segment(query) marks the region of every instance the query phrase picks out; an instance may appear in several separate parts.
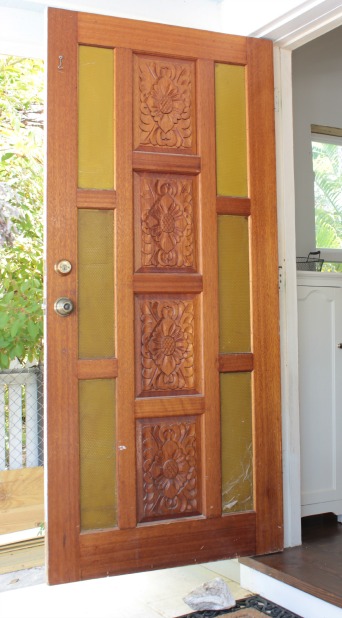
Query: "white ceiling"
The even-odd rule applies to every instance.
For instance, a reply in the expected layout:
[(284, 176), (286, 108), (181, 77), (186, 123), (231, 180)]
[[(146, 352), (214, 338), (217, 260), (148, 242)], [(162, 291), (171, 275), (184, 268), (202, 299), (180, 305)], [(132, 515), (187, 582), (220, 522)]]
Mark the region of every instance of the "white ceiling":
[(273, 22), (279, 22), (283, 17), (285, 21), (294, 16), (323, 5), (342, 6), (341, 2), (336, 0), (283, 0), (168, 0), (124, 0), (74, 0), (0, 0), (0, 6), (16, 9), (23, 9), (41, 11), (47, 6), (53, 6), (68, 9), (110, 14), (115, 14), (119, 16), (136, 16), (149, 14), (149, 19), (153, 20), (156, 13), (167, 15), (171, 12), (176, 23), (183, 13), (191, 12), (195, 22), (196, 14), (205, 11), (208, 22), (208, 28), (211, 29), (211, 15), (219, 18), (217, 24), (220, 30), (234, 34), (248, 35)]
[(262, 36), (271, 39), (280, 46), (292, 49), (342, 23), (342, 0), (307, 0), (303, 2), (295, 0), (74, 0), (0, 0), (0, 53), (43, 56), (45, 47), (44, 42), (44, 10), (48, 6), (73, 10), (85, 11), (204, 29), (232, 34)]

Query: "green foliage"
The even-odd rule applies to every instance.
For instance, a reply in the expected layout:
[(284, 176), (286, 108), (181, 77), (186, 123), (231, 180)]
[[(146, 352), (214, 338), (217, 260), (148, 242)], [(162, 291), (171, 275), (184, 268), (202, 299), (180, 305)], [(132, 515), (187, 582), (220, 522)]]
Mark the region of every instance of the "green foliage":
[(313, 150), (313, 166), (315, 177), (315, 213), (316, 235), (316, 246), (320, 248), (325, 248), (342, 249), (342, 148), (340, 145), (320, 142), (313, 142), (312, 146)]
[(17, 357), (22, 362), (42, 359), (43, 315), (42, 311), (43, 289), (42, 257), (43, 249), (43, 88), (43, 62), (35, 60), (0, 56), (0, 275), (0, 367), (7, 368), (11, 360)]

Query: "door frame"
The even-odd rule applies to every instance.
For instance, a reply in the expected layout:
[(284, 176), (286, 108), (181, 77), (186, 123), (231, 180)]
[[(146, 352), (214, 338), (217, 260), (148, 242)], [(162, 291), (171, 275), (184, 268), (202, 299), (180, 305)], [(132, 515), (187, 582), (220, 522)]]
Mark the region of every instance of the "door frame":
[(280, 277), (280, 330), (281, 352), (282, 418), (284, 522), (284, 548), (301, 544), (300, 434), (299, 397), (298, 334), (296, 255), (295, 232), (295, 200), (293, 132), (292, 85), (292, 51), (334, 29), (342, 24), (342, 6), (337, 0), (325, 0), (316, 7), (310, 7), (298, 17), (295, 10), (288, 14), (288, 21), (284, 24), (280, 20), (254, 33), (253, 36), (267, 36), (274, 41), (275, 116), (276, 138), (278, 233), (278, 246)]

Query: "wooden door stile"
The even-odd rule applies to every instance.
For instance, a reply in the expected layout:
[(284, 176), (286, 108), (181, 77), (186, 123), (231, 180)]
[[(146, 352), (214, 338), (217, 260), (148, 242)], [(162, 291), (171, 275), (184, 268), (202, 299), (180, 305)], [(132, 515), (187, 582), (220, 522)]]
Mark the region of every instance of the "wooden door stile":
[[(198, 101), (199, 151), (201, 158), (200, 196), (199, 201), (201, 210), (200, 253), (202, 260), (200, 265), (203, 276), (203, 306), (202, 310), (203, 332), (205, 413), (203, 417), (203, 426), (204, 444), (203, 451), (205, 475), (204, 500), (204, 513), (208, 518), (221, 517), (222, 510), (221, 487), (221, 456), (219, 378), (217, 363), (217, 356), (219, 336), (218, 329), (218, 290), (217, 271), (218, 267), (217, 248), (216, 189), (216, 171), (214, 91), (215, 87), (214, 76), (214, 63), (209, 60), (205, 61), (198, 60), (197, 65), (198, 93)], [(214, 478), (218, 481), (215, 484), (210, 480)]]
[(116, 414), (117, 432), (117, 472), (118, 494), (118, 522), (120, 529), (132, 528), (136, 527), (136, 491), (134, 393), (134, 333), (133, 329), (134, 317), (133, 282), (133, 224), (132, 155), (132, 125), (131, 121), (133, 100), (132, 95), (132, 51), (127, 49), (115, 49), (115, 119), (116, 175), (117, 215), (117, 230), (116, 234), (117, 244), (116, 290), (117, 324), (116, 331), (117, 353), (119, 368), (117, 382), (117, 410), (125, 410), (124, 414)]
[[(49, 249), (47, 257), (47, 328), (49, 335), (47, 350), (46, 375), (48, 399), (47, 404), (47, 466), (48, 472), (47, 495), (48, 518), (47, 553), (48, 575), (50, 583), (70, 582), (79, 579), (79, 543), (78, 539), (80, 526), (79, 503), (79, 430), (77, 374), (77, 323), (76, 312), (65, 318), (55, 319), (54, 304), (58, 297), (69, 296), (76, 305), (77, 293), (76, 267), (77, 261), (77, 97), (77, 17), (75, 13), (53, 11), (50, 16), (48, 35), (49, 46), (48, 67), (48, 89), (54, 92), (54, 97), (50, 98), (47, 113), (48, 135), (47, 158), (48, 202), (47, 239)], [(67, 259), (74, 265), (69, 277), (64, 277), (55, 272), (54, 265), (61, 259)], [(63, 55), (63, 68), (58, 70), (59, 58)], [(62, 357), (62, 362), (55, 363), (57, 357)], [(68, 412), (61, 414), (61, 409)]]
[[(275, 479), (281, 479), (281, 437), (279, 328), (277, 252), (276, 191), (275, 166), (273, 78), (271, 49), (273, 43), (248, 38), (247, 106), (248, 110), (249, 159), (254, 163), (249, 175), (251, 206), (251, 239), (252, 323), (254, 366), (253, 376), (254, 394), (254, 411), (259, 410), (254, 422), (254, 443), (255, 506), (257, 517), (257, 538), (256, 545), (258, 554), (278, 550), (283, 545), (283, 525), (282, 492)], [(263, 281), (267, 281), (267, 292), (261, 295), (259, 291)], [(268, 448), (265, 448), (265, 435), (268, 435)], [(264, 180), (266, 174), (268, 179), (267, 189)]]

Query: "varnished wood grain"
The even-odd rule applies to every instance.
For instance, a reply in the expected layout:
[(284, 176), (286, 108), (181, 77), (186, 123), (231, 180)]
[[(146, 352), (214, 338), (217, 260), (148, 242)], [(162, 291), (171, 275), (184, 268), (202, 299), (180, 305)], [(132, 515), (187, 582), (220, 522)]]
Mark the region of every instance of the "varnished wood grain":
[[(76, 373), (77, 353), (77, 318), (75, 313), (65, 318), (58, 317), (54, 310), (54, 302), (58, 297), (67, 296), (76, 302), (77, 223), (77, 15), (72, 12), (49, 9), (48, 48), (48, 94), (47, 117), (48, 132), (47, 155), (47, 309), (46, 333), (48, 341), (46, 365), (47, 403), (47, 471), (48, 475), (47, 496), (48, 518), (47, 543), (47, 567), (49, 583), (69, 582), (79, 579), (78, 535), (79, 527), (79, 445), (78, 394)], [(62, 277), (54, 271), (54, 264), (66, 255), (74, 267), (68, 277)], [(58, 71), (59, 55), (64, 57), (63, 69)]]
[(136, 272), (152, 273), (195, 273), (197, 265), (198, 192), (197, 187), (198, 177), (171, 173), (163, 174), (159, 173), (134, 173), (134, 196), (135, 268)]
[(116, 271), (117, 285), (116, 305), (118, 309), (116, 323), (117, 354), (119, 366), (117, 385), (117, 438), (118, 522), (121, 529), (133, 528), (136, 524), (136, 481), (134, 399), (134, 332), (133, 328), (134, 316), (133, 281), (133, 248), (132, 241), (133, 219), (132, 136), (132, 54), (131, 50), (117, 49), (115, 55), (116, 92), (115, 99), (116, 134), (115, 138), (116, 154), (117, 228), (117, 267)]
[(78, 26), (80, 43), (110, 47), (123, 47), (132, 48), (140, 53), (144, 52), (174, 56), (175, 57), (206, 58), (217, 61), (228, 61), (234, 64), (246, 64), (246, 38), (232, 35), (228, 37), (222, 34), (154, 23), (144, 22), (84, 13), (79, 13)]
[(252, 303), (253, 311), (252, 320), (254, 367), (253, 383), (254, 391), (254, 488), (255, 509), (257, 513), (257, 553), (262, 553), (279, 550), (283, 547), (283, 516), (281, 482), (282, 475), (281, 460), (280, 362), (279, 353), (279, 327), (277, 231), (274, 126), (274, 95), (272, 61), (272, 42), (263, 40), (248, 39), (248, 77), (247, 82), (249, 155), (250, 167), (249, 176), (251, 207), (251, 255)]
[(137, 295), (135, 313), (136, 395), (142, 397), (167, 396), (172, 395), (176, 397), (198, 393), (202, 391), (201, 376), (201, 338), (199, 297), (181, 294), (169, 295), (154, 294), (150, 296)]
[(93, 379), (116, 378), (118, 375), (118, 364), (117, 359), (96, 359), (92, 360), (78, 360), (77, 367), (77, 371), (78, 379)]
[(95, 190), (77, 189), (77, 207), (89, 209), (89, 208), (110, 210), (116, 208), (116, 195), (115, 191), (107, 190)]
[(214, 554), (219, 559), (253, 554), (255, 549), (255, 513), (250, 512), (245, 514), (231, 515), (222, 518), (212, 519), (198, 518), (191, 520), (166, 521), (157, 525), (153, 524), (145, 524), (132, 531), (122, 531), (119, 538), (115, 535), (115, 531), (91, 534), (83, 534), (80, 539), (81, 549), (81, 577), (84, 579), (118, 573), (125, 573), (190, 564), (196, 564), (209, 561)]
[(163, 418), (141, 419), (137, 422), (137, 495), (138, 519), (139, 523), (168, 520), (178, 518), (193, 517), (202, 514), (202, 476), (201, 459), (202, 435), (200, 418), (186, 415), (175, 418)]
[(246, 371), (248, 372), (253, 371), (254, 363), (253, 354), (247, 353), (242, 353), (238, 354), (219, 354), (219, 372), (242, 372)]
[[(48, 227), (48, 326), (50, 334), (48, 351), (49, 468), (49, 582), (56, 583), (90, 577), (177, 565), (274, 550), (282, 546), (278, 322), (272, 70), (272, 45), (268, 42), (245, 39), (101, 16), (50, 10), (49, 115), (48, 205), (50, 216)], [(77, 314), (61, 319), (52, 310), (54, 299), (65, 294), (76, 300), (77, 286), (75, 267), (67, 278), (50, 271), (60, 255), (60, 248), (76, 264), (77, 231), (76, 226), (78, 208), (116, 208), (116, 359), (96, 361), (77, 361)], [(137, 525), (137, 505), (136, 456), (141, 459), (143, 445), (136, 447), (136, 427), (145, 420), (172, 423), (172, 418), (195, 419), (200, 439), (196, 477), (201, 486), (201, 516), (168, 520), (159, 524), (146, 523)], [(133, 152), (133, 51), (181, 61), (206, 56), (196, 63), (196, 114), (190, 119), (196, 126), (196, 156), (150, 152)], [(176, 174), (196, 177), (194, 233), (196, 242), (196, 262), (192, 272), (148, 272), (142, 267), (134, 275), (134, 241), (137, 237), (137, 217), (133, 220), (133, 171), (153, 174)], [(107, 378), (116, 376), (117, 386), (117, 431), (118, 529), (79, 534), (79, 451), (78, 388), (77, 379)], [(115, 192), (77, 191), (77, 30), (80, 44), (115, 47)], [(189, 388), (188, 394), (168, 390), (136, 400), (135, 378), (142, 347), (134, 343), (134, 299), (168, 298), (175, 303), (188, 296), (194, 299), (194, 346), (195, 388)], [(253, 365), (249, 354), (229, 362), (218, 360), (217, 212), (250, 217), (251, 246)], [(222, 516), (221, 490), (219, 371), (221, 365), (253, 372), (254, 404), (254, 503), (256, 512)], [(216, 197), (214, 75), (214, 61), (245, 64), (248, 59), (247, 81), (250, 196), (246, 199)], [(57, 72), (58, 57), (61, 53), (65, 58), (63, 71)], [(171, 329), (171, 319), (167, 312), (161, 317)], [(164, 365), (167, 372), (172, 368), (172, 360)]]
[(216, 201), (216, 211), (218, 215), (230, 215), (249, 216), (251, 211), (250, 200), (249, 198), (225, 197), (221, 196), (217, 196)]
[(302, 518), (302, 545), (291, 548), (286, 548), (283, 552), (252, 559), (241, 559), (240, 562), (275, 579), (338, 607), (342, 607), (342, 526), (337, 521), (335, 516), (331, 514), (320, 516)]
[[(134, 150), (148, 151), (157, 153), (188, 154), (195, 154), (197, 150), (196, 145), (196, 95), (195, 64), (192, 60), (139, 54), (134, 54), (133, 103), (134, 107), (133, 122)], [(162, 108), (159, 101), (163, 101)]]
[(151, 398), (144, 398), (136, 399), (135, 404), (135, 414), (136, 418), (148, 418), (188, 415), (203, 414), (205, 410), (205, 404), (204, 397), (199, 395), (193, 395), (195, 396), (177, 397), (159, 397), (155, 399)]
[(218, 281), (217, 276), (218, 266), (216, 196), (215, 137), (214, 80), (214, 63), (207, 61), (198, 61), (198, 93), (199, 151), (202, 161), (202, 172), (199, 185), (199, 205), (201, 216), (201, 229), (200, 227), (202, 253), (201, 258), (201, 267), (203, 275), (203, 289), (202, 302), (203, 320), (202, 327), (204, 374), (205, 413), (203, 419), (203, 468), (205, 472), (205, 483), (203, 495), (203, 511), (208, 518), (220, 516), (222, 511), (221, 486), (220, 413), (219, 374), (217, 370), (217, 357), (219, 346)]
[(133, 281), (133, 285), (135, 293), (147, 294), (152, 292), (159, 293), (167, 293), (171, 294), (176, 293), (198, 293), (202, 291), (203, 287), (203, 280), (202, 275), (196, 274), (180, 274), (168, 273), (162, 275), (158, 273), (135, 273)]
[(158, 154), (151, 152), (133, 152), (133, 167), (135, 171), (154, 171), (164, 173), (199, 174), (201, 167), (200, 157), (193, 155), (170, 154), (162, 153)]

